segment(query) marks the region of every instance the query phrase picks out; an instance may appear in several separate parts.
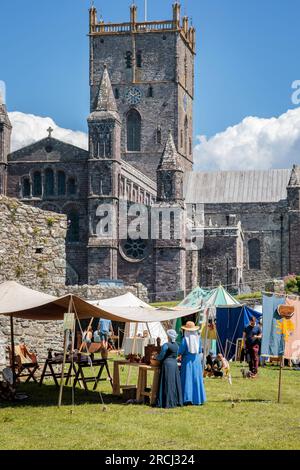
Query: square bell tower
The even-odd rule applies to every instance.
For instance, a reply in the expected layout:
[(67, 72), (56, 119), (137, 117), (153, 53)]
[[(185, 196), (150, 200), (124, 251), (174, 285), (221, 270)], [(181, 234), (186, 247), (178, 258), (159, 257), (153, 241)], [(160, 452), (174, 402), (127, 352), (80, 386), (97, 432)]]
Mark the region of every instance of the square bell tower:
[(180, 15), (180, 5), (177, 1), (173, 6), (173, 14), (171, 19), (162, 21), (151, 21), (139, 22), (137, 16), (137, 7), (133, 4), (130, 9), (130, 22), (113, 24), (97, 20), (97, 12), (95, 8), (90, 8), (90, 101), (91, 113), (95, 110), (100, 82), (105, 66), (109, 73), (121, 121), (121, 157), (155, 181), (156, 171), (167, 140), (170, 129), (180, 158), (180, 165), (185, 170), (191, 170), (193, 163), (192, 151), (193, 147), (193, 116), (195, 37), (195, 29), (189, 26), (189, 19)]

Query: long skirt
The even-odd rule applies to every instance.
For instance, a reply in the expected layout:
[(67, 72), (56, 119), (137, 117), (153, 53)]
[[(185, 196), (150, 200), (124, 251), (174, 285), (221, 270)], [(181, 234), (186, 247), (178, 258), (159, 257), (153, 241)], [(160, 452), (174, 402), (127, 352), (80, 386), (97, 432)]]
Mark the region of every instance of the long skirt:
[(183, 400), (184, 404), (188, 404), (199, 405), (203, 404), (206, 400), (206, 395), (203, 380), (203, 375), (201, 363), (199, 354), (193, 354), (189, 353), (182, 356), (181, 373), (181, 379), (183, 395)]
[(181, 386), (180, 375), (176, 359), (167, 358), (162, 364), (161, 368), (160, 381), (159, 391), (157, 399), (157, 407), (164, 408), (172, 408), (183, 405), (182, 392)]

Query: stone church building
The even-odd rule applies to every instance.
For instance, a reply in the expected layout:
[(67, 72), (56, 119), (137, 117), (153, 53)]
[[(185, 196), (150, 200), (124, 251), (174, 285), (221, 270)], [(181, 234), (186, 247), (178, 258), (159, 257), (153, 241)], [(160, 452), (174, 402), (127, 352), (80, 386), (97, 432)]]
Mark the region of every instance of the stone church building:
[[(58, 141), (50, 128), (43, 140), (14, 152), (10, 153), (11, 126), (5, 105), (0, 102), (0, 193), (46, 210), (67, 214), (68, 224), (66, 247), (69, 284), (94, 284), (103, 279), (121, 280), (130, 284), (141, 282), (147, 287), (151, 299), (179, 298), (197, 285), (215, 286), (221, 283), (233, 291), (260, 288), (271, 278), (300, 272), (300, 168), (261, 171), (193, 172), (193, 123), (195, 31), (186, 17), (181, 18), (179, 3), (174, 3), (172, 19), (165, 21), (138, 22), (136, 5), (130, 7), (130, 22), (117, 24), (98, 21), (96, 9), (91, 7), (89, 29), (90, 51), (90, 114), (88, 118), (89, 151)], [(158, 213), (158, 237), (142, 236), (136, 238), (121, 235), (119, 220), (125, 205), (129, 211), (134, 203), (142, 204)], [(104, 208), (108, 205), (114, 209), (114, 230), (102, 238), (96, 229), (106, 214)], [(165, 210), (169, 216), (170, 236), (163, 237), (160, 214)], [(202, 243), (191, 246), (187, 239), (188, 227), (195, 239), (202, 237)], [(198, 214), (199, 206), (205, 212)]]

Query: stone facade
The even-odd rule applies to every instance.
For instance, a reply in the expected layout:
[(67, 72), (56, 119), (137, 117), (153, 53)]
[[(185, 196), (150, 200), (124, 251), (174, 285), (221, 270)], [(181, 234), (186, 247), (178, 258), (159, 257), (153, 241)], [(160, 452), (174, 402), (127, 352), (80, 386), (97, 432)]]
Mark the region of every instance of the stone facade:
[(66, 263), (65, 248), (66, 220), (65, 216), (51, 212), (43, 211), (37, 208), (22, 204), (18, 200), (0, 196), (0, 282), (15, 280), (33, 289), (50, 290), (57, 285), (65, 284)]
[[(249, 171), (204, 173), (192, 171), (195, 29), (188, 26), (188, 17), (180, 18), (180, 3), (174, 2), (171, 20), (139, 23), (135, 4), (130, 8), (130, 21), (116, 24), (98, 21), (96, 9), (90, 8), (90, 84), (89, 147), (88, 151), (61, 142), (50, 135), (39, 142), (9, 154), (11, 126), (3, 104), (0, 113), (0, 172), (3, 182), (0, 191), (29, 205), (64, 214), (67, 218), (66, 254), (68, 284), (96, 284), (99, 279), (120, 279), (129, 284), (140, 282), (147, 286), (150, 300), (179, 299), (198, 284), (213, 288), (221, 282), (232, 291), (252, 291), (263, 287), (267, 279), (282, 277), (291, 272), (300, 272), (300, 250), (298, 241), (300, 228), (300, 174), (297, 166), (290, 170)], [(123, 232), (125, 212), (128, 224), (136, 217), (140, 218), (141, 235), (136, 240)], [(152, 221), (153, 210), (158, 236), (154, 237), (146, 222)], [(203, 243), (190, 247), (190, 238), (203, 238)], [(194, 216), (198, 205), (203, 206), (203, 218)], [(164, 236), (164, 222), (169, 226), (169, 234)], [(136, 204), (145, 205), (145, 213)]]

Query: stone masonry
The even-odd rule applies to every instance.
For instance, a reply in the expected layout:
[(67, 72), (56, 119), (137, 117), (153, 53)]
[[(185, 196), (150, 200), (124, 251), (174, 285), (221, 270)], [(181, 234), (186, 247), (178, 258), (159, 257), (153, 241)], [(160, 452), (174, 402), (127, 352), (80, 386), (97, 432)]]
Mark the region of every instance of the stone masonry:
[(65, 216), (41, 210), (21, 203), (17, 200), (0, 196), (0, 282), (15, 280), (33, 289), (49, 290), (57, 285), (65, 284), (66, 263), (65, 256), (65, 246), (66, 220)]

